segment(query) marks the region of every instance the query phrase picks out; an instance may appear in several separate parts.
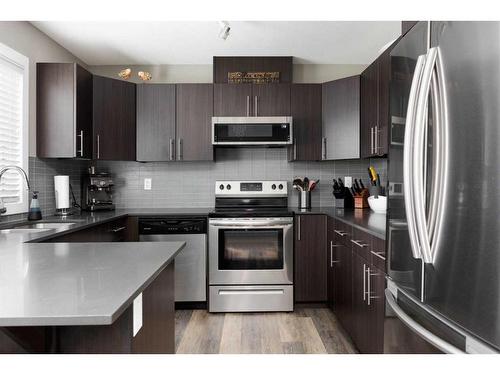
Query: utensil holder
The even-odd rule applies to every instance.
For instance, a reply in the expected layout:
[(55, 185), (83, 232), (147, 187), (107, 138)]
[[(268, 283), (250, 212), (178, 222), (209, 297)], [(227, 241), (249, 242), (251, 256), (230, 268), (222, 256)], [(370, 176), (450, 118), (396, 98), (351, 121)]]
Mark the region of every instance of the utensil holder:
[(299, 191), (299, 198), (298, 205), (300, 209), (307, 209), (311, 208), (311, 191)]
[(368, 200), (369, 193), (368, 189), (364, 188), (359, 194), (359, 195), (354, 196), (354, 208), (367, 208), (369, 207)]

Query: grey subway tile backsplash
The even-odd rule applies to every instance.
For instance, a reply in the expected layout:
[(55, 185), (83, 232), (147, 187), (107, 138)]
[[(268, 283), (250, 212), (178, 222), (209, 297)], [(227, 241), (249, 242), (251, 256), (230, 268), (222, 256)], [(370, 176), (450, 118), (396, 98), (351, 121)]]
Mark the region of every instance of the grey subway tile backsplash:
[[(186, 207), (209, 207), (214, 205), (215, 180), (275, 179), (289, 181), (289, 204), (295, 207), (298, 203), (298, 194), (291, 187), (292, 179), (297, 176), (307, 176), (313, 179), (320, 179), (320, 183), (312, 194), (312, 206), (334, 205), (332, 190), (332, 178), (351, 176), (368, 182), (367, 168), (372, 164), (380, 175), (382, 187), (386, 185), (387, 177), (387, 162), (385, 158), (313, 162), (287, 162), (287, 149), (281, 148), (229, 148), (216, 150), (216, 162), (182, 162), (146, 163), (115, 161), (93, 161), (98, 170), (111, 172), (115, 181), (114, 200), (117, 208)], [(43, 216), (49, 216), (55, 212), (54, 175), (68, 175), (77, 201), (80, 204), (81, 186), (81, 178), (86, 172), (92, 161), (65, 159), (44, 159), (29, 157), (29, 172), (32, 189), (39, 191), (39, 198)], [(1, 216), (0, 222), (26, 219), (27, 214)], [(152, 189), (148, 191), (143, 189), (144, 178), (152, 178)]]

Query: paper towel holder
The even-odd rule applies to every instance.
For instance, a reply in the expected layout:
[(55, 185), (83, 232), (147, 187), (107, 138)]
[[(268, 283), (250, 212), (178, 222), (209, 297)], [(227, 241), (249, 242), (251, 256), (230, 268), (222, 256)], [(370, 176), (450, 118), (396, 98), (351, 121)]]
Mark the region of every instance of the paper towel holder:
[(55, 175), (54, 178), (54, 186), (56, 206), (55, 215), (65, 217), (72, 214), (69, 196), (69, 176), (65, 175)]

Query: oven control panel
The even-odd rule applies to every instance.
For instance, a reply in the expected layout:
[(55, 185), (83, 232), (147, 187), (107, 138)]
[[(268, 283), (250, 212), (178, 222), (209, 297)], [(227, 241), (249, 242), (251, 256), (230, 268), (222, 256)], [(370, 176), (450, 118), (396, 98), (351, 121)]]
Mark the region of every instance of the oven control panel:
[(215, 195), (219, 196), (287, 196), (288, 190), (287, 181), (215, 181)]

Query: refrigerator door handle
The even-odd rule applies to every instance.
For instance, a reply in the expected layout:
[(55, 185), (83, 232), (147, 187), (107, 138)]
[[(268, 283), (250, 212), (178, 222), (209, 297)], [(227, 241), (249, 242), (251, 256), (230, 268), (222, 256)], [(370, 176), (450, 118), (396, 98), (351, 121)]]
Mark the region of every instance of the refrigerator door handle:
[(386, 300), (389, 305), (400, 320), (412, 330), (424, 339), (439, 349), (446, 353), (457, 354), (465, 354), (467, 353), (459, 349), (437, 336), (433, 333), (422, 326), (415, 321), (407, 314), (399, 306), (394, 296), (388, 288), (385, 291)]
[(422, 258), (425, 263), (432, 263), (432, 257), (430, 247), (429, 233), (427, 224), (426, 211), (426, 202), (424, 180), (425, 163), (427, 148), (425, 143), (426, 121), (428, 112), (427, 108), (432, 78), (433, 76), (437, 53), (437, 48), (430, 48), (426, 57), (416, 103), (416, 107), (414, 123), (414, 136), (413, 140), (414, 148), (412, 155), (413, 159), (412, 164), (412, 171), (413, 199), (416, 229), (416, 234), (420, 246)]
[(425, 61), (425, 55), (420, 55), (417, 60), (411, 86), (407, 110), (404, 137), (403, 162), (403, 181), (404, 201), (412, 253), (414, 258), (418, 259), (422, 258), (420, 251), (420, 247), (416, 231), (416, 226), (414, 213), (413, 196), (413, 186), (412, 182), (413, 176), (413, 161), (412, 157), (413, 151), (413, 143), (415, 120), (416, 99), (417, 99), (423, 68)]
[(437, 52), (434, 71), (432, 76), (431, 85), (432, 110), (433, 120), (433, 171), (429, 207), (429, 219), (428, 226), (431, 256), (433, 262), (436, 257), (436, 253), (439, 246), (439, 237), (444, 216), (444, 204), (445, 200), (441, 198), (445, 195), (447, 182), (448, 148), (448, 123), (446, 114), (445, 83), (442, 63), (438, 47)]

